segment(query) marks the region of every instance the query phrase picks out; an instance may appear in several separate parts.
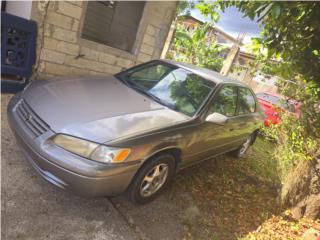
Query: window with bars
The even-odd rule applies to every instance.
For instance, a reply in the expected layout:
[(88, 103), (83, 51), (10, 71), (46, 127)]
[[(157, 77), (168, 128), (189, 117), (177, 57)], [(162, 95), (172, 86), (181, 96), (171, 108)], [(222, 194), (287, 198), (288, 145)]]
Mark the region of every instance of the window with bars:
[(112, 47), (131, 52), (133, 47), (144, 8), (145, 2), (141, 1), (89, 1), (88, 3), (84, 21), (82, 33), (82, 38), (104, 44)]

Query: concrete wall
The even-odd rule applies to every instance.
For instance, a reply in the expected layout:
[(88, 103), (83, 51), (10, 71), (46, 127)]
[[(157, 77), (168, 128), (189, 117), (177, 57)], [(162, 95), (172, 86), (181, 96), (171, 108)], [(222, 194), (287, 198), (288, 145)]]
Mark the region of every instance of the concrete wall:
[(132, 52), (128, 52), (81, 38), (81, 34), (87, 2), (65, 1), (42, 1), (40, 2), (33, 2), (31, 18), (38, 22), (37, 49), (37, 61), (34, 71), (34, 78), (45, 78), (60, 75), (73, 75), (96, 74), (115, 73), (123, 69), (134, 65), (140, 63), (159, 58), (167, 35), (172, 21), (174, 17), (177, 2), (146, 2), (137, 35)]

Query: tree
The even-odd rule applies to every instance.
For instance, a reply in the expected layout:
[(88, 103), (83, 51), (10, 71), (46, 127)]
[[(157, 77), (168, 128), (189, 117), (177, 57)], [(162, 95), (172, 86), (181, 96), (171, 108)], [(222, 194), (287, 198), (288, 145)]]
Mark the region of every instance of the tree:
[(219, 72), (223, 64), (223, 58), (219, 55), (224, 49), (223, 47), (219, 46), (213, 41), (211, 41), (209, 36), (210, 26), (209, 24), (200, 25), (194, 29), (190, 31), (186, 30), (185, 27), (178, 23), (174, 38), (171, 51), (168, 56), (178, 61), (189, 63), (199, 66), (211, 69)]
[(223, 1), (219, 0), (214, 2), (198, 4), (197, 7), (203, 13), (210, 16), (213, 20), (217, 18), (217, 10), (224, 10), (230, 6), (234, 6), (246, 16), (253, 20), (256, 20), (264, 26), (260, 37), (255, 40), (260, 43), (263, 48), (267, 49), (267, 54), (269, 59), (274, 58), (281, 59), (283, 63), (288, 64), (287, 71), (290, 76), (300, 73), (307, 81), (313, 81), (320, 85), (320, 27), (319, 23), (320, 15), (320, 4), (317, 2), (281, 2), (259, 1), (255, 2), (243, 1)]
[(177, 11), (176, 9), (177, 16), (178, 16), (182, 14), (186, 15), (190, 15), (191, 11), (191, 9), (194, 9), (195, 5), (196, 4), (192, 1), (179, 1), (177, 5)]
[[(283, 206), (293, 207), (297, 217), (304, 215), (315, 218), (320, 218), (320, 115), (320, 27), (319, 23), (320, 15), (320, 3), (316, 2), (271, 2), (223, 1), (219, 0), (214, 2), (206, 2), (196, 5), (202, 13), (209, 16), (213, 19), (217, 18), (218, 9), (222, 11), (233, 5), (246, 16), (261, 23), (263, 28), (260, 38), (254, 39), (255, 50), (261, 53), (259, 58), (265, 69), (283, 78), (277, 85), (281, 93), (300, 102), (301, 106), (301, 117), (297, 118), (289, 115), (283, 117), (281, 124), (271, 129), (272, 135), (278, 142), (275, 152), (280, 164), (280, 168), (283, 175), (283, 184), (281, 198)], [(275, 59), (279, 61), (273, 65)]]

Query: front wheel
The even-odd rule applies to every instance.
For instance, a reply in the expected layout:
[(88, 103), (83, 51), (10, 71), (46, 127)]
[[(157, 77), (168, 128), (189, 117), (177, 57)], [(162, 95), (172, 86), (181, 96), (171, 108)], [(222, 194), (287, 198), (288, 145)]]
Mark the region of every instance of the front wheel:
[(142, 204), (147, 203), (151, 201), (157, 197), (166, 187), (173, 177), (175, 172), (175, 160), (173, 156), (169, 154), (164, 154), (156, 157), (151, 160), (144, 165), (139, 171), (133, 180), (129, 188), (127, 193), (130, 200), (135, 203)]
[(231, 152), (232, 155), (237, 158), (242, 158), (247, 151), (251, 144), (252, 144), (254, 135), (252, 134), (250, 135), (249, 135), (243, 144), (237, 149)]

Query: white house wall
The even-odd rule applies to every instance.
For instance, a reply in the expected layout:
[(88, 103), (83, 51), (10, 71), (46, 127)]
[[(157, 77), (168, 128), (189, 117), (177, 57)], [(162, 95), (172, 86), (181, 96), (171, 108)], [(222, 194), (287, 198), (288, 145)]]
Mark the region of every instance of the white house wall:
[(6, 12), (16, 16), (18, 16), (29, 20), (31, 17), (32, 1), (7, 1), (6, 4)]

